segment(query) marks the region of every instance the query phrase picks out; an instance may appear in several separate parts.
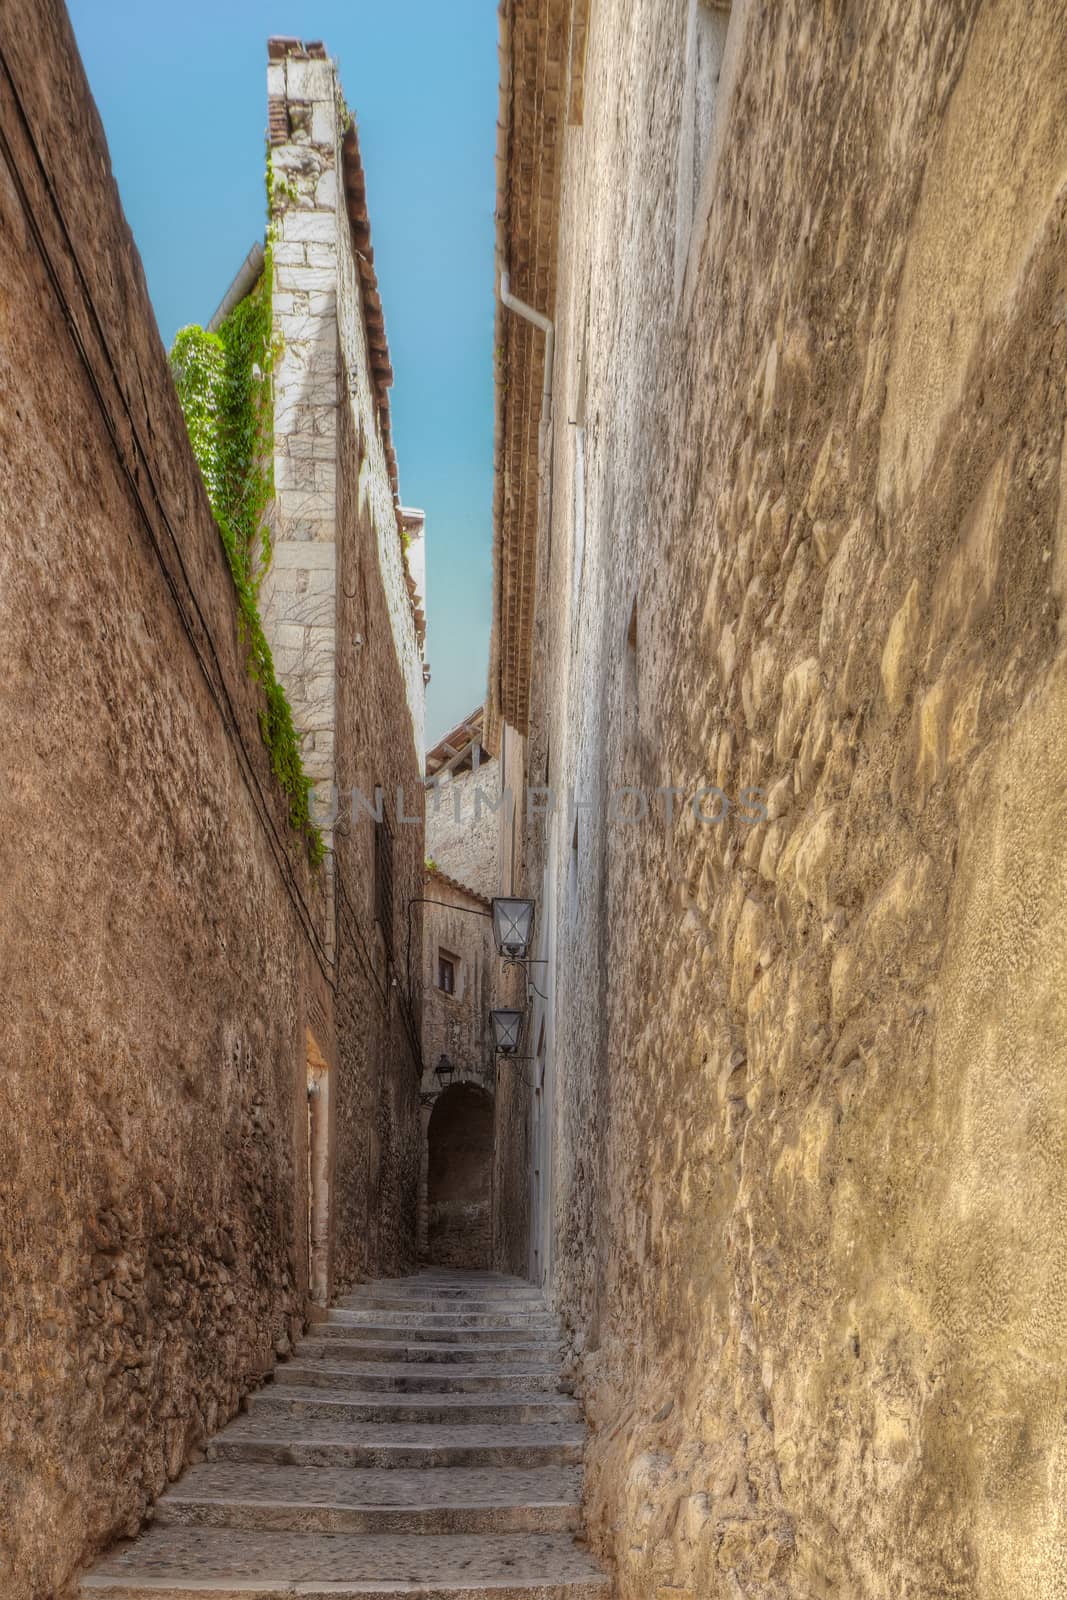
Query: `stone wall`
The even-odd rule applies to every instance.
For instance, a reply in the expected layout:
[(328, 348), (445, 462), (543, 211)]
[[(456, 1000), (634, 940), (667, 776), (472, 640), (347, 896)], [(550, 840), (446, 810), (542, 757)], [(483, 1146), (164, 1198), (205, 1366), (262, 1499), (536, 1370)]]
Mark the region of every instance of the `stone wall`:
[[(290, 697), (332, 855), (326, 861), (338, 948), (339, 1069), (336, 1098), (334, 1281), (345, 1288), (367, 1275), (403, 1272), (413, 1262), (419, 1164), (419, 1045), (417, 1019), (405, 969), (409, 916), (417, 940), (424, 853), (422, 787), (423, 685), (422, 650), (401, 541), (398, 492), (384, 396), (390, 377), (383, 331), (376, 350), (371, 345), (368, 278), (357, 263), (356, 229), (368, 229), (365, 179), (334, 62), (293, 40), (272, 39), (268, 69), (274, 324), (279, 346), (275, 369), (275, 510), (271, 564), (263, 584), (264, 624)], [(381, 824), (351, 797), (358, 791), (371, 805), (380, 791)], [(390, 880), (384, 902), (378, 878)]]
[[(539, 1105), (529, 1064), (523, 1062), (522, 1071), (504, 1065), (498, 1073), (494, 1151), (494, 1265), (497, 1270), (541, 1279), (531, 1259), (531, 1181), (536, 1164), (531, 1135), (536, 1122), (531, 1113)], [(521, 893), (526, 802), (525, 741), (509, 727), (504, 726), (498, 759), (502, 789), (511, 794), (512, 804), (500, 813), (497, 892), (506, 896)], [(500, 1006), (521, 1006), (525, 999), (520, 972), (506, 969), (501, 976)], [(525, 1053), (531, 1053), (540, 1036), (540, 1014), (537, 1028), (528, 1025)], [(535, 921), (536, 957), (545, 957), (542, 921)], [(534, 1008), (543, 1004), (535, 994)], [(534, 979), (543, 990), (542, 977)], [(537, 1063), (537, 1075), (540, 1080), (541, 1063)]]
[(530, 1093), (514, 1067), (503, 1066), (498, 1073), (495, 1101), (494, 1164), (493, 1188), (494, 1206), (493, 1250), (492, 1264), (495, 1271), (528, 1276), (529, 1254)]
[[(523, 879), (553, 925), (552, 1172), (538, 1231), (594, 1428), (587, 1489), (594, 1541), (617, 1567), (620, 1600), (750, 1600), (802, 1595), (1054, 1596), (1063, 1592), (1067, 1377), (1067, 1031), (1063, 1014), (1067, 543), (1064, 419), (1067, 38), (1059, 5), (860, 3), (846, 9), (735, 0), (705, 169), (683, 218), (678, 162), (688, 118), (686, 4), (604, 0), (589, 16), (582, 125), (568, 128), (563, 152), (549, 558), (541, 563), (528, 772), (560, 790), (719, 786), (732, 804), (719, 825), (654, 800), (646, 823), (606, 827), (600, 810), (557, 816), (529, 836)], [(768, 820), (752, 825), (741, 795), (761, 788)]]
[[(420, 1251), (430, 1256), (428, 1184), (431, 1108), (441, 1086), (433, 1072), (442, 1053), (446, 1053), (462, 1078), (479, 1083), (492, 1096), (493, 1112), (489, 1231), (484, 1245), (479, 1231), (474, 1249), (480, 1263), (508, 1273), (525, 1274), (529, 1267), (531, 1063), (497, 1059), (487, 1012), (491, 1009), (525, 1005), (524, 977), (519, 970), (506, 968), (496, 952), (489, 916), (471, 916), (471, 911), (490, 912), (492, 894), (512, 892), (510, 880), (502, 875), (503, 856), (515, 853), (516, 820), (523, 812), (524, 792), (521, 767), (506, 770), (503, 760), (485, 755), (475, 739), (478, 765), (451, 772), (427, 786), (427, 852), (432, 863), (424, 893), (445, 905), (425, 906), (423, 986), (423, 1099), (424, 1155), (419, 1232)], [(442, 949), (458, 956), (467, 979), (460, 997), (442, 995), (438, 985), (438, 956)], [(468, 1237), (475, 1237), (469, 1217), (464, 1224)]]
[(192, 453), (134, 249), (110, 174), (107, 149), (62, 7), (11, 0), (0, 17), (0, 272), (0, 498), (4, 576), (0, 591), (0, 689), (3, 756), (3, 1058), (0, 1080), (0, 1589), (7, 1600), (41, 1600), (62, 1590), (81, 1560), (138, 1525), (146, 1505), (236, 1407), (303, 1322), (306, 1292), (306, 1027), (334, 1050), (321, 884), (292, 832), (259, 735), (260, 692), (247, 675), (229, 575)]
[[(392, 380), (380, 303), (358, 243), (369, 245), (366, 190), (353, 119), (346, 107), (334, 63), (318, 45), (314, 57), (296, 40), (274, 39), (268, 68), (274, 323), (279, 345), (274, 371), (276, 509), (272, 560), (262, 590), (265, 623), (291, 677), (294, 718), (304, 738), (309, 773), (318, 781), (320, 808), (326, 811), (335, 770), (336, 550), (338, 418), (347, 409), (357, 431), (358, 492), (386, 598), (389, 636), (378, 643), (399, 661), (412, 742), (421, 755), (424, 739), (423, 663), (400, 531), (400, 511), (385, 392)], [(371, 295), (376, 301), (373, 341), (369, 326)], [(420, 573), (425, 563), (419, 532)]]
[[(402, 1273), (414, 1265), (420, 1153), (419, 1081), (420, 1065), (419, 1019), (407, 965), (408, 939), (419, 950), (425, 847), (421, 760), (411, 729), (404, 672), (392, 645), (395, 611), (379, 562), (380, 548), (365, 493), (366, 475), (354, 408), (339, 406), (338, 558), (340, 579), (337, 624), (339, 637), (365, 641), (350, 658), (338, 682), (338, 784), (342, 796), (357, 790), (370, 799), (380, 787), (382, 822), (377, 824), (363, 805), (349, 811), (336, 830), (339, 1015), (343, 1015), (342, 1056), (351, 1051), (350, 1068), (343, 1074), (337, 1160), (341, 1173), (337, 1227), (338, 1280), (350, 1285), (361, 1277)], [(382, 873), (390, 878), (388, 896), (381, 894)]]
[[(476, 821), (474, 813), (475, 789), (494, 807), (498, 799), (499, 773), (496, 761), (447, 777), (436, 791), (430, 785), (427, 797), (427, 857), (432, 864), (425, 873), (421, 972), (424, 1142), (419, 1234), (420, 1253), (439, 1264), (489, 1267), (494, 1223), (492, 1138), (486, 1150), (486, 1189), (473, 1210), (453, 1207), (447, 1218), (432, 1207), (429, 1192), (435, 1160), (435, 1132), (440, 1133), (442, 1081), (434, 1072), (443, 1054), (455, 1071), (455, 1088), (465, 1084), (481, 1089), (488, 1104), (491, 1129), (497, 1074), (488, 1012), (503, 1002), (500, 963), (494, 944), (489, 900), (480, 886), (495, 884), (500, 814), (487, 806)], [(451, 994), (441, 987), (441, 958), (451, 962), (454, 986)], [(458, 1104), (480, 1114), (482, 1101), (470, 1097)], [(450, 1119), (447, 1130), (449, 1142), (454, 1142), (455, 1127)]]
[[(334, 1239), (318, 1202), (313, 1220), (322, 1294), (365, 1273), (400, 1271), (413, 1260), (418, 1155), (417, 1030), (400, 978), (408, 902), (419, 893), (423, 855), (418, 716), (411, 699), (418, 648), (394, 520), (392, 549), (365, 504), (363, 458), (385, 446), (343, 406), (334, 437), (340, 465), (334, 560), (341, 583), (332, 721), (340, 781), (388, 787), (393, 836), (391, 911), (376, 892), (374, 834), (338, 824), (336, 897), (293, 833), (260, 736), (261, 691), (248, 675), (229, 571), (193, 456), (133, 245), (109, 170), (107, 148), (62, 7), (11, 2), (0, 17), (0, 439), (2, 729), (5, 1024), (0, 1102), (0, 1589), (6, 1600), (42, 1600), (65, 1591), (80, 1565), (118, 1536), (136, 1532), (147, 1506), (230, 1416), (304, 1324), (309, 1300), (308, 1077), (326, 1090), (328, 1150), (313, 1159), (327, 1190)], [(357, 659), (348, 595), (356, 594), (372, 647)], [(406, 784), (413, 824), (396, 818), (395, 784)], [(280, 639), (280, 676), (298, 697)], [(409, 628), (401, 650), (393, 624), (399, 615)]]
[(268, 65), (268, 97), (282, 112), (272, 119), (270, 153), (273, 323), (277, 348), (274, 362), (275, 482), (271, 560), (261, 588), (262, 615), (279, 674), (286, 684), (308, 774), (316, 781), (315, 814), (328, 823), (335, 775), (336, 703), (338, 336), (337, 326), (338, 144), (335, 72), (330, 60), (281, 57)]
[[(496, 1002), (496, 972), (499, 962), (493, 941), (488, 902), (435, 871), (427, 871), (422, 892), (430, 903), (423, 907), (424, 927), (422, 977), (422, 1029), (425, 1091), (434, 1088), (433, 1070), (442, 1052), (450, 1058), (458, 1077), (469, 1078), (492, 1090), (494, 1057), (488, 1024), (488, 1011)], [(453, 959), (456, 988), (451, 994), (439, 987), (438, 961), (442, 953)]]
[(483, 898), (491, 898), (499, 889), (499, 836), (503, 817), (499, 763), (496, 759), (483, 757), (477, 767), (468, 767), (441, 780), (440, 784), (429, 788), (427, 798), (427, 853), (443, 872), (462, 883)]

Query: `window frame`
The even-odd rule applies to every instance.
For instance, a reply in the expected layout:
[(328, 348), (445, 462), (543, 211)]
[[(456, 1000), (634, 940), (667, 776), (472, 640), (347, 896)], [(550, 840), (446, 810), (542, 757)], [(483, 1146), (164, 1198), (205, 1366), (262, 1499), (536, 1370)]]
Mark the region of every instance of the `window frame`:
[[(457, 1001), (461, 996), (462, 963), (460, 958), (442, 946), (437, 946), (437, 968), (435, 986), (438, 991)], [(442, 980), (446, 966), (451, 974), (452, 987), (450, 989)]]

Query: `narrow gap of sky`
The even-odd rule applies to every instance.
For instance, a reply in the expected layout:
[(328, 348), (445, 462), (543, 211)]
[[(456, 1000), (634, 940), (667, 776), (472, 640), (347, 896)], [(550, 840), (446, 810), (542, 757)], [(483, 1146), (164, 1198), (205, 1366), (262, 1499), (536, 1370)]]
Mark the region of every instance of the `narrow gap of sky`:
[(274, 33), (321, 40), (339, 65), (343, 91), (358, 120), (375, 252), (395, 378), (391, 402), (402, 499), (427, 511), (428, 595), (428, 740), (434, 741), (481, 703), (485, 693), (491, 597), (493, 226), (496, 99), (496, 12), (491, 0), (292, 0), (281, 6), (246, 0), (147, 7), (139, 0), (68, 0), (74, 30), (109, 143), (115, 177), (144, 265), (162, 339), (168, 346), (179, 327), (209, 318), (252, 243), (263, 236), (265, 211), (266, 39)]

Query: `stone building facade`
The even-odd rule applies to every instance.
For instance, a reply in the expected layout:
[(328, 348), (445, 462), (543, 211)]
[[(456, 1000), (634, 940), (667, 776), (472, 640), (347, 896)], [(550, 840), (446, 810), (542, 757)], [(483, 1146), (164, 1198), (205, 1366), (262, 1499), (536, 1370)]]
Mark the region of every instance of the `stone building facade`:
[(424, 854), (421, 780), (424, 731), (424, 517), (401, 506), (388, 403), (393, 377), (373, 256), (366, 185), (355, 120), (345, 104), (335, 65), (321, 45), (277, 37), (269, 42), (268, 88), (273, 321), (278, 351), (274, 369), (275, 483), (271, 558), (261, 591), (265, 628), (291, 702), (328, 847), (325, 869), (330, 928), (338, 949), (338, 999), (349, 1058), (341, 1074), (333, 1144), (337, 1169), (333, 1250), (337, 1281), (349, 1283), (380, 1266), (409, 1262), (413, 1248), (418, 1172), (418, 1007), (404, 964), (409, 914), (418, 920)]
[[(80, 1565), (119, 1535), (136, 1531), (147, 1505), (228, 1417), (305, 1324), (312, 1302), (364, 1273), (400, 1271), (413, 1261), (418, 1160), (418, 1039), (390, 975), (399, 973), (408, 899), (419, 894), (424, 853), (421, 821), (393, 829), (389, 905), (370, 869), (388, 853), (369, 829), (334, 827), (334, 873), (312, 868), (261, 740), (262, 689), (249, 675), (232, 584), (110, 171), (106, 144), (62, 5), (9, 3), (0, 15), (0, 377), (1, 698), (5, 758), (2, 965), (5, 999), (0, 1108), (0, 1590), (7, 1600), (37, 1600), (66, 1591)], [(417, 618), (380, 503), (384, 424), (350, 343), (336, 373), (360, 392), (336, 410), (336, 495), (337, 646), (333, 653), (334, 755), (340, 782), (420, 780)], [(352, 648), (354, 591), (367, 650)], [(281, 557), (278, 572), (326, 568)], [(387, 1195), (386, 1225), (367, 1197)]]
[(531, 1173), (530, 1265), (567, 1325), (576, 1379), (593, 1423), (586, 1492), (596, 1545), (615, 1565), (620, 1600), (782, 1600), (791, 1595), (1059, 1596), (1067, 1559), (1062, 1507), (1067, 1389), (1067, 1030), (1063, 1016), (1067, 507), (1064, 419), (1067, 36), (1058, 4), (707, 5), (702, 0), (504, 0), (497, 242), (513, 305), (499, 310), (496, 594), (487, 735), (518, 794), (550, 785), (557, 807), (531, 793), (503, 850), (503, 883), (535, 897), (548, 1002), (532, 1001), (527, 1037), (540, 1091), (511, 1122), (512, 1158)]
[(489, 1022), (489, 1009), (503, 1003), (500, 967), (492, 936), (491, 897), (498, 873), (500, 820), (498, 763), (485, 754), (482, 742), (483, 711), (481, 707), (427, 752), (426, 849), (421, 976), (423, 1081), (423, 1153), (419, 1235), (420, 1256), (431, 1263), (487, 1269), (492, 1265), (495, 1223), (494, 1138), (497, 1069)]

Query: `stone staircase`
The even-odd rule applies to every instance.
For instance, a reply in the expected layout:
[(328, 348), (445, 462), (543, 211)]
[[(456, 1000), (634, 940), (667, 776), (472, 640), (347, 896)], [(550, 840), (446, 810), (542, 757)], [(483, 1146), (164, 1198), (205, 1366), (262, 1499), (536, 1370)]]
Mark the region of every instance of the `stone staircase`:
[(206, 1458), (166, 1492), (142, 1536), (113, 1550), (80, 1584), (84, 1600), (282, 1600), (403, 1600), (610, 1600), (611, 1584), (579, 1544), (583, 1427), (576, 1402), (560, 1393), (558, 1332), (538, 1292), (518, 1278), (434, 1269), (406, 1279), (378, 1281), (341, 1300), (235, 1420), (209, 1444)]

